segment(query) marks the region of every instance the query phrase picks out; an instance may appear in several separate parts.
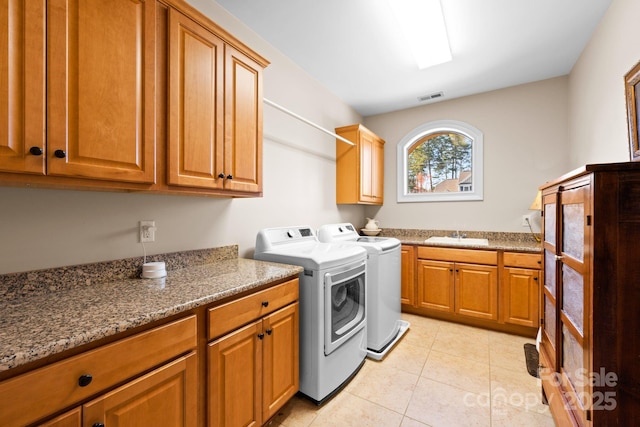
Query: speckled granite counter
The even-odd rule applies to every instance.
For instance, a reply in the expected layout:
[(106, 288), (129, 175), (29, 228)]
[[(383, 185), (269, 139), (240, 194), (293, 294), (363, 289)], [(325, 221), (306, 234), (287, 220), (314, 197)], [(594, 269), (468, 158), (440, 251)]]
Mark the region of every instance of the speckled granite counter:
[(467, 238), (484, 238), (488, 239), (489, 246), (481, 246), (470, 244), (463, 244), (452, 246), (439, 243), (426, 242), (425, 240), (434, 236), (450, 236), (457, 231), (447, 230), (398, 229), (383, 229), (380, 236), (390, 237), (394, 237), (400, 240), (403, 244), (465, 248), (500, 250), (539, 253), (541, 250), (541, 243), (537, 242), (530, 233), (489, 232), (471, 231), (460, 231), (461, 234), (465, 234)]
[(147, 261), (166, 260), (168, 275), (162, 279), (137, 279), (141, 258), (22, 273), (0, 275), (0, 372), (157, 320), (207, 304), (299, 273), (302, 267), (237, 258), (237, 245), (228, 247), (148, 257)]

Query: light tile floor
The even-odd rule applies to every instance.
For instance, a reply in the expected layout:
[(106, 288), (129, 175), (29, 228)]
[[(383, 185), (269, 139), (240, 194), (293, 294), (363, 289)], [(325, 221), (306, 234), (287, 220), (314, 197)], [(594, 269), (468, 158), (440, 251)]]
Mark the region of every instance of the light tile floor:
[(540, 381), (528, 374), (526, 369), (523, 344), (535, 342), (527, 338), (465, 326), (404, 313), (403, 318), (411, 323), (409, 331), (385, 359), (379, 362), (368, 359), (354, 379), (335, 397), (320, 407), (303, 398), (296, 396), (282, 408), (270, 423), (270, 427), (282, 426), (287, 427), (365, 426), (378, 427), (431, 427), (480, 426), (484, 427), (529, 426), (541, 427), (554, 426), (548, 407), (541, 402)]

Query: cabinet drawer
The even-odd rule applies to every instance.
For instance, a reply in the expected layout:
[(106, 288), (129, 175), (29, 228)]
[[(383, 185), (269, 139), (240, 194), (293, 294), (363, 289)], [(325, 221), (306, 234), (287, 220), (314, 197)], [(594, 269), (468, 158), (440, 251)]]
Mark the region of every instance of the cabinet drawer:
[(470, 249), (456, 249), (418, 246), (418, 258), (425, 259), (453, 262), (464, 262), (482, 264), (497, 265), (497, 252), (493, 251)]
[(522, 253), (508, 252), (504, 252), (504, 266), (509, 267), (515, 267), (528, 268), (541, 269), (541, 254)]
[(208, 339), (211, 340), (237, 328), (253, 320), (275, 311), (288, 304), (298, 300), (298, 280), (297, 278), (284, 283), (210, 309), (208, 315)]
[[(188, 317), (75, 356), (0, 383), (0, 413), (3, 419), (3, 425), (9, 426), (29, 424), (48, 415), (111, 387), (192, 349), (197, 347), (197, 324), (195, 315)], [(92, 380), (87, 386), (79, 386), (79, 377), (91, 374)]]

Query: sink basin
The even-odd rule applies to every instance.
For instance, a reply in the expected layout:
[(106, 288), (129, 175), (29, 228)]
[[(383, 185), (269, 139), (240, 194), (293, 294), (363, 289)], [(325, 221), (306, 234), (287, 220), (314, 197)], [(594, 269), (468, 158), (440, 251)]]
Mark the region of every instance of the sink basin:
[(436, 236), (428, 238), (424, 241), (427, 243), (431, 243), (451, 245), (466, 246), (488, 246), (488, 239), (480, 238), (467, 238), (463, 237), (461, 238), (447, 237), (443, 237)]

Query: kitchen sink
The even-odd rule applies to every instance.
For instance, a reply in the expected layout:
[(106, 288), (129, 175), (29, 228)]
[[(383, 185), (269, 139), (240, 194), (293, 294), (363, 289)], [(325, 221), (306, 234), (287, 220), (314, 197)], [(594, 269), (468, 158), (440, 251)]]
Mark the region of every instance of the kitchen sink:
[(424, 241), (427, 243), (431, 243), (451, 245), (464, 246), (488, 246), (488, 239), (482, 238), (451, 237), (445, 237), (435, 236), (429, 238)]

